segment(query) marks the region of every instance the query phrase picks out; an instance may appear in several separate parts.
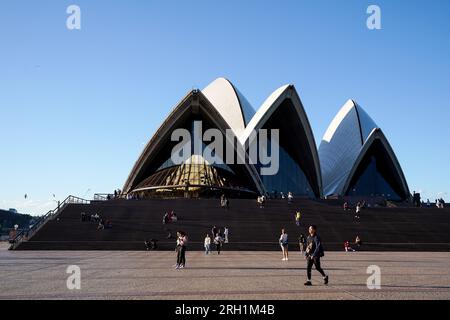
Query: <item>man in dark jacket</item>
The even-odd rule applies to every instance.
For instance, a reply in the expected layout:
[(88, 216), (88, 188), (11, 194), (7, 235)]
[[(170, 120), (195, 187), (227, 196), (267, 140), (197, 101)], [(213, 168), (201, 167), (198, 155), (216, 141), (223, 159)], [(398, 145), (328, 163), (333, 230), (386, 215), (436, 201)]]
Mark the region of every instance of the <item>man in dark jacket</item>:
[(311, 274), (312, 266), (314, 265), (317, 271), (323, 276), (324, 284), (328, 284), (328, 277), (325, 273), (321, 267), (320, 262), (320, 258), (324, 256), (324, 251), (321, 242), (320, 238), (317, 234), (317, 228), (314, 224), (309, 227), (309, 235), (307, 239), (307, 247), (305, 253), (306, 258), (307, 262), (307, 281), (303, 284), (306, 286), (312, 286), (311, 279)]

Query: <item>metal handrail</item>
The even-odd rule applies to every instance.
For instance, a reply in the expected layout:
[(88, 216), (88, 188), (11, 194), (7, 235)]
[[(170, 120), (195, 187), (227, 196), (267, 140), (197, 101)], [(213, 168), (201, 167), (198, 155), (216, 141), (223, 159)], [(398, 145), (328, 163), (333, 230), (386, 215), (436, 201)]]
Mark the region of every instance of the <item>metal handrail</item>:
[(108, 195), (111, 199), (113, 196), (112, 194), (103, 194), (95, 193), (94, 196), (94, 200), (97, 201), (107, 201), (108, 199)]
[(109, 193), (95, 193), (94, 196), (93, 200), (96, 201), (107, 201), (116, 199), (120, 199), (124, 197), (123, 196), (122, 194), (117, 194), (117, 195)]
[(54, 219), (68, 204), (90, 204), (90, 200), (83, 199), (75, 196), (69, 195), (62, 203), (58, 203), (58, 206), (54, 209), (49, 211), (44, 215), (37, 220), (29, 229), (24, 229), (19, 232), (11, 241), (12, 243), (9, 249), (14, 250), (22, 242), (27, 240), (33, 236), (38, 230), (50, 220)]

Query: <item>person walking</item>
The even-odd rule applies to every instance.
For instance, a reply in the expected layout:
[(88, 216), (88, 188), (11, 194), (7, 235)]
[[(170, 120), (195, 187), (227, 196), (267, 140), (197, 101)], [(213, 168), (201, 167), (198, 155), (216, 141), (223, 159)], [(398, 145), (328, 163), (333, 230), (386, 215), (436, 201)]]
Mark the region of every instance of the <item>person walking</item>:
[(285, 230), (284, 227), (281, 231), (281, 235), (280, 236), (279, 241), (282, 251), (283, 256), (282, 261), (288, 261), (288, 235)]
[(305, 246), (306, 240), (304, 235), (302, 234), (300, 234), (299, 239), (298, 237), (300, 251), (301, 253), (302, 256), (305, 249)]
[(217, 233), (216, 237), (214, 239), (214, 244), (215, 244), (218, 255), (220, 255), (223, 242), (223, 238), (221, 237), (220, 233)]
[(307, 281), (303, 284), (306, 286), (312, 286), (311, 277), (312, 266), (314, 265), (317, 271), (322, 275), (323, 279), (325, 285), (328, 284), (328, 275), (326, 275), (324, 271), (321, 267), (320, 258), (324, 256), (324, 250), (319, 236), (317, 233), (317, 228), (314, 224), (309, 227), (309, 235), (307, 239), (306, 257), (307, 263)]
[(217, 227), (214, 225), (212, 229), (211, 230), (213, 239), (214, 238), (215, 238), (217, 234)]
[(211, 239), (209, 235), (210, 234), (207, 234), (204, 240), (205, 254), (209, 254), (210, 250)]
[(300, 211), (297, 211), (295, 215), (295, 221), (297, 226), (300, 226), (300, 221), (301, 215)]

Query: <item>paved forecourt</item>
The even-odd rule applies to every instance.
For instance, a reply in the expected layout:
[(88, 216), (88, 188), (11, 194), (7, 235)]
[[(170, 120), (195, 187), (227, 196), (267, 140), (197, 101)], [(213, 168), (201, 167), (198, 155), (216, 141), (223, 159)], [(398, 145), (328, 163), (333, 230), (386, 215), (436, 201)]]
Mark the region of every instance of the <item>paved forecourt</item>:
[[(322, 265), (331, 278), (328, 286), (323, 285), (320, 275), (313, 269), (313, 287), (303, 287), (306, 275), (305, 262), (298, 252), (291, 252), (289, 262), (281, 261), (281, 252), (231, 252), (223, 251), (221, 255), (213, 254), (206, 256), (201, 252), (187, 252), (187, 268), (183, 270), (174, 270), (175, 252), (103, 251), (12, 251), (0, 250), (0, 281), (1, 285), (0, 299), (408, 299), (450, 299), (450, 253), (392, 252), (359, 252), (355, 253), (335, 252), (327, 252), (322, 261)], [(367, 268), (371, 265), (378, 265), (381, 271), (381, 290), (371, 290), (367, 289)], [(67, 268), (71, 265), (79, 266), (81, 271), (81, 290), (68, 290), (67, 285)]]

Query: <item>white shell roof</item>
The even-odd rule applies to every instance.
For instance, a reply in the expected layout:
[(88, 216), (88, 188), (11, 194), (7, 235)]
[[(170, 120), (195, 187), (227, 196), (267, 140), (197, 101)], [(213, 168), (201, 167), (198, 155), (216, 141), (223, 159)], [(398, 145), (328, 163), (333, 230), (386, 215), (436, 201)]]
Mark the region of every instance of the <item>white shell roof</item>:
[(302, 105), (297, 92), (294, 86), (289, 84), (286, 84), (273, 91), (256, 112), (240, 136), (239, 135), (239, 140), (245, 147), (251, 134), (255, 130), (257, 130), (264, 125), (286, 98), (290, 98), (292, 101), (297, 111), (299, 119), (307, 137), (314, 164), (314, 168), (317, 179), (318, 189), (319, 189), (318, 193), (322, 194), (322, 182), (320, 168), (319, 159), (315, 142), (311, 128), (305, 112)]
[(371, 133), (377, 126), (367, 113), (356, 103), (352, 100), (348, 100), (340, 110), (331, 123), (324, 135), (318, 151), (320, 160), (324, 195), (341, 195), (345, 184), (355, 162), (358, 157), (365, 142)]
[(230, 127), (230, 128), (234, 130), (237, 135), (243, 132), (248, 122), (254, 114), (255, 112), (253, 108), (247, 100), (232, 84), (229, 80), (221, 77), (216, 79), (201, 91), (211, 103), (219, 112)]
[[(290, 90), (291, 85), (284, 85), (273, 92), (263, 103), (256, 113), (252, 106), (237, 88), (228, 80), (224, 78), (217, 78), (201, 91), (234, 132), (241, 144), (245, 144), (251, 132), (266, 122), (284, 99), (289, 98), (293, 99), (298, 110), (299, 116), (311, 146), (319, 183), (323, 188), (323, 195), (341, 195), (353, 168), (371, 134), (378, 128), (376, 124), (360, 106), (352, 100), (348, 100), (334, 118), (324, 135), (318, 150), (319, 157), (317, 155), (313, 135), (297, 93), (294, 87)], [(147, 146), (140, 158), (144, 157)]]
[(239, 137), (241, 144), (244, 144), (247, 140), (250, 134), (264, 118), (269, 118), (274, 110), (273, 107), (275, 103), (281, 96), (289, 87), (289, 85), (284, 85), (274, 91), (263, 103), (251, 119), (247, 126), (245, 130)]

